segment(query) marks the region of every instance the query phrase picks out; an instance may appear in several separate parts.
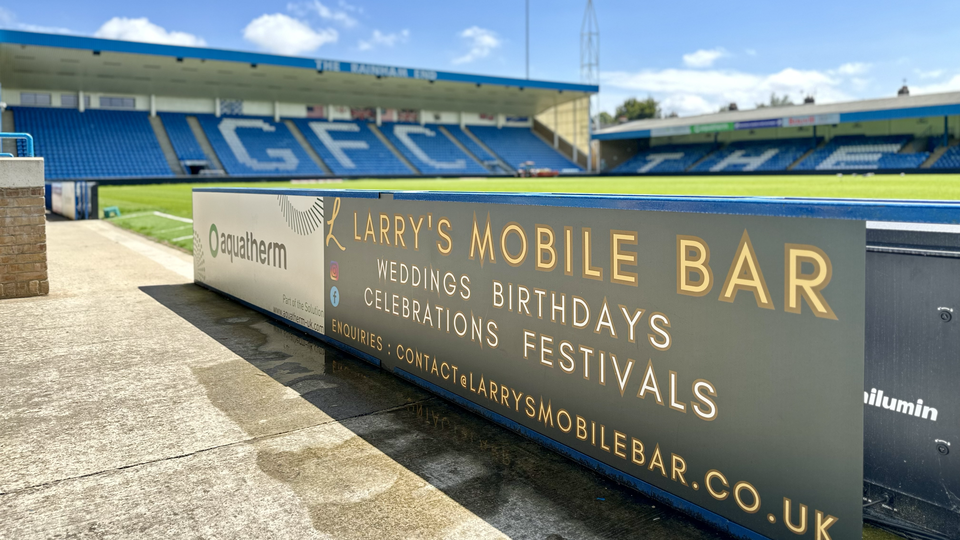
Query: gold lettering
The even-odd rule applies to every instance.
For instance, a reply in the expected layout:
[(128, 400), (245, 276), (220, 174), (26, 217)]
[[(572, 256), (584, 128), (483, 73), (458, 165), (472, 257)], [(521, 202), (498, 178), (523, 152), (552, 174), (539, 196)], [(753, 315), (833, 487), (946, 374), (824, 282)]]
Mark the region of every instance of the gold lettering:
[(474, 211), (473, 222), (473, 228), (469, 259), (474, 261), (475, 255), (475, 249), (479, 251), (480, 261), (482, 268), (484, 261), (484, 253), (489, 249), (489, 258), (491, 263), (495, 263), (494, 246), (493, 247), (492, 236), (490, 226), (490, 215), (488, 211), (485, 228), (482, 240), (477, 225), (476, 213)]
[(610, 242), (611, 264), (610, 278), (611, 282), (627, 285), (638, 286), (638, 274), (635, 272), (629, 272), (621, 269), (624, 264), (636, 267), (638, 258), (636, 251), (629, 251), (621, 249), (622, 244), (638, 246), (638, 233), (634, 231), (610, 230)]
[(441, 217), (438, 221), (437, 231), (439, 236), (446, 241), (445, 247), (439, 239), (437, 242), (437, 247), (440, 253), (444, 255), (449, 255), (452, 249), (452, 241), (449, 233), (444, 231), (444, 226), (445, 224), (448, 231), (452, 228), (449, 219), (445, 217)]
[(583, 245), (583, 270), (582, 277), (587, 279), (602, 280), (603, 278), (603, 269), (592, 266), (591, 259), (591, 229), (586, 227), (582, 229)]
[[(692, 236), (677, 235), (677, 293), (697, 297), (704, 296), (710, 292), (713, 282), (713, 274), (709, 265), (710, 259), (710, 252), (709, 247), (705, 241), (698, 237)], [(699, 278), (695, 281), (690, 281), (691, 273), (695, 273)], [(697, 252), (692, 259), (690, 253)]]
[[(755, 513), (759, 510), (761, 501), (758, 491), (749, 482), (741, 481), (736, 484), (734, 488), (734, 497), (737, 504), (743, 511), (750, 514)], [(753, 498), (753, 503), (749, 506), (744, 503), (741, 497), (741, 491), (744, 490), (749, 491)]]
[(827, 519), (824, 521), (824, 514), (818, 510), (816, 512), (816, 531), (815, 540), (832, 540), (827, 530), (835, 524), (839, 519), (831, 515), (827, 515)]
[[(801, 314), (801, 298), (806, 301), (816, 317), (838, 320), (836, 316), (824, 297), (821, 291), (829, 284), (832, 277), (832, 265), (828, 256), (820, 249), (812, 245), (785, 244), (785, 312)], [(805, 261), (814, 267), (813, 273), (803, 274), (801, 267)]]
[[(555, 240), (555, 234), (553, 228), (548, 225), (537, 224), (535, 227), (536, 241), (536, 269), (543, 271), (551, 271), (557, 266), (557, 254), (554, 246)], [(544, 254), (548, 255), (547, 261), (544, 260)]]
[(419, 251), (419, 233), (423, 223), (423, 215), (419, 216), (419, 220), (415, 223), (414, 223), (412, 215), (407, 215), (413, 229), (414, 234), (415, 246), (415, 251)]
[(364, 236), (363, 241), (366, 242), (368, 237), (372, 237), (373, 242), (376, 243), (376, 236), (374, 230), (371, 214), (368, 211), (368, 217)]
[(380, 244), (390, 245), (389, 238), (390, 221), (389, 216), (383, 213), (379, 214)]
[(715, 491), (711, 483), (711, 479), (715, 478), (719, 479), (724, 487), (729, 487), (727, 480), (723, 474), (716, 470), (709, 470), (705, 476), (705, 483), (708, 493), (714, 498), (718, 500), (724, 500), (729, 496), (729, 492), (725, 490)]
[(784, 522), (789, 530), (793, 533), (798, 535), (802, 535), (806, 533), (808, 525), (807, 506), (802, 504), (799, 505), (800, 510), (799, 525), (794, 525), (791, 520), (792, 506), (791, 499), (784, 497), (783, 506), (783, 516)]
[[(633, 463), (639, 466), (643, 465), (645, 461), (645, 458), (643, 454), (644, 448), (642, 442), (635, 438), (631, 438), (632, 442), (632, 454), (631, 459)], [(636, 458), (639, 454), (639, 460)]]
[[(502, 254), (507, 263), (511, 266), (516, 267), (520, 266), (524, 261), (527, 254), (527, 241), (524, 229), (517, 222), (509, 222), (503, 229), (501, 233), (500, 244)], [(520, 238), (521, 244), (520, 253), (516, 256), (512, 256), (509, 252), (507, 246), (507, 238), (512, 232)]]
[(774, 309), (774, 305), (753, 247), (748, 234), (745, 229), (739, 245), (723, 286), (719, 300), (732, 303), (735, 299), (738, 290), (745, 290), (753, 293), (758, 307), (769, 309)]
[(658, 443), (655, 448), (655, 451), (651, 458), (651, 461), (648, 467), (648, 470), (652, 471), (656, 468), (660, 468), (662, 476), (667, 477), (667, 475)]
[(403, 216), (397, 213), (394, 217), (394, 234), (395, 240), (394, 245), (403, 247), (403, 249), (406, 249), (406, 245), (404, 240), (403, 235), (405, 231), (405, 221)]
[(671, 479), (676, 482), (679, 477), (679, 481), (684, 485), (688, 485), (683, 476), (683, 474), (686, 470), (686, 465), (685, 461), (681, 456), (671, 453)]
[(626, 459), (625, 448), (625, 434), (618, 431), (614, 430), (614, 449), (613, 451), (616, 456)]

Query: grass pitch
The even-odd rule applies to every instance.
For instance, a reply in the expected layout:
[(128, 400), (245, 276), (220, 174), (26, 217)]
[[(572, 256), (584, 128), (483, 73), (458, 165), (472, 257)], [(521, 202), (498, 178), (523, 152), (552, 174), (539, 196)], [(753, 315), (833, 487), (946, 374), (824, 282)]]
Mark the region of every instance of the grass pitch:
[(577, 177), (536, 179), (506, 178), (420, 179), (385, 179), (346, 181), (341, 183), (295, 184), (284, 182), (170, 184), (134, 186), (100, 186), (100, 208), (118, 206), (122, 213), (121, 217), (109, 220), (120, 226), (186, 250), (192, 250), (192, 225), (176, 218), (192, 219), (191, 190), (195, 187), (233, 187), (346, 189), (537, 192), (578, 193), (766, 196), (960, 200), (960, 175), (927, 175), (823, 176), (770, 176), (607, 177)]

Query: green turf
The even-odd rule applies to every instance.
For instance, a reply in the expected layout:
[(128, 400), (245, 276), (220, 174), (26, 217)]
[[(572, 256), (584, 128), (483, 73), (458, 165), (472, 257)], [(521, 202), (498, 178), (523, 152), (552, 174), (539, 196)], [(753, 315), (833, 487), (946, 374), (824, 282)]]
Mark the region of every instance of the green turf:
[[(296, 188), (469, 191), (557, 192), (702, 195), (777, 196), (912, 199), (960, 199), (960, 175), (929, 175), (823, 176), (695, 176), (673, 177), (581, 177), (530, 179), (507, 178), (441, 179), (385, 179), (348, 181), (341, 183), (317, 184), (297, 184)], [(192, 240), (173, 240), (189, 234), (189, 229), (170, 230), (185, 224), (172, 220), (160, 218), (150, 213), (156, 211), (182, 217), (192, 217), (191, 189), (202, 186), (227, 187), (291, 187), (291, 182), (176, 184), (133, 186), (101, 186), (99, 190), (100, 208), (119, 206), (124, 219), (110, 220), (121, 226), (188, 250), (192, 249)], [(147, 213), (140, 217), (125, 217), (133, 213)]]

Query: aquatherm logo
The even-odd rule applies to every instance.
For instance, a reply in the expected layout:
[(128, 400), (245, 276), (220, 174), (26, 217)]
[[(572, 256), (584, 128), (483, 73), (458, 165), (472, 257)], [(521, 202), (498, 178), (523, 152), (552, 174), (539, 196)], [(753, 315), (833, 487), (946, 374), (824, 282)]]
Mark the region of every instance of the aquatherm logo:
[(219, 250), (219, 236), (217, 227), (215, 224), (211, 224), (208, 237), (209, 248), (212, 257), (215, 258), (217, 257)]
[(230, 258), (232, 264), (235, 258), (283, 269), (287, 269), (287, 249), (285, 244), (257, 239), (254, 233), (250, 232), (240, 235), (228, 233), (220, 233), (216, 225), (212, 223), (208, 235), (211, 257), (216, 258), (221, 252)]

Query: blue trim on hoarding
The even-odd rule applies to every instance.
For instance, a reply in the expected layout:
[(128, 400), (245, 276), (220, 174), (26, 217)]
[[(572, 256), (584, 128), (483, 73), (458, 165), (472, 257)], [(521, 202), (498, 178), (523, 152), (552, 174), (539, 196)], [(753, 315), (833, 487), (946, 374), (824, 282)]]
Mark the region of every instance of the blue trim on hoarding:
[(394, 368), (393, 373), (397, 376), (477, 414), (484, 418), (534, 441), (541, 445), (601, 474), (698, 519), (708, 522), (722, 531), (747, 540), (766, 540), (767, 537), (697, 505), (595, 459), (551, 438), (541, 434), (506, 417), (399, 368)]
[(358, 198), (380, 198), (385, 195), (400, 200), (526, 205), (586, 208), (767, 216), (947, 224), (960, 224), (960, 201), (920, 201), (902, 200), (769, 197), (610, 195), (544, 193), (458, 192), (345, 190), (325, 189), (245, 188), (208, 188), (194, 188), (193, 192), (201, 192), (315, 196)]
[(203, 282), (195, 279), (194, 284), (203, 288), (207, 289), (238, 303), (248, 308), (267, 316), (325, 343), (336, 347), (357, 357), (377, 367), (381, 367), (381, 361), (377, 358), (344, 343), (319, 333), (300, 325), (244, 300), (223, 291), (217, 288)]
[(432, 80), (501, 86), (592, 93), (599, 93), (599, 86), (591, 85), (509, 78), (380, 65), (357, 62), (349, 62), (218, 49), (155, 44), (66, 35), (37, 33), (11, 30), (0, 30), (0, 43), (148, 55), (269, 65), (325, 71), (361, 74), (371, 76), (378, 75), (393, 78)]

